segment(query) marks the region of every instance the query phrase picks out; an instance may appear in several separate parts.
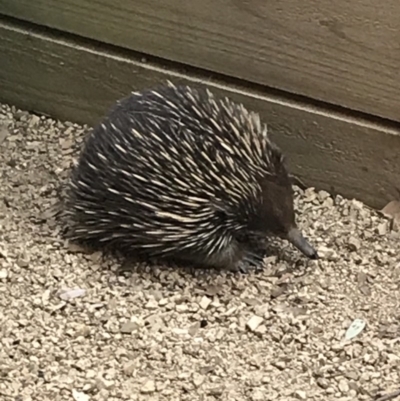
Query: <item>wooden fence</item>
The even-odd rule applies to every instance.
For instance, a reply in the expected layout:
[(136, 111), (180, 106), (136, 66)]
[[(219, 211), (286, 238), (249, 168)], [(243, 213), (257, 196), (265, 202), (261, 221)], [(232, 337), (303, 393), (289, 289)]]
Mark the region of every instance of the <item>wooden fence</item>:
[(229, 96), (258, 111), (271, 128), (271, 134), (288, 155), (291, 169), (305, 184), (363, 200), (372, 206), (379, 207), (399, 196), (400, 181), (400, 4), (395, 0), (380, 2), (372, 0), (303, 0), (205, 0), (201, 2), (178, 0), (118, 0), (111, 2), (104, 0), (0, 0), (0, 100), (26, 109), (81, 123), (94, 124), (115, 100), (133, 90), (149, 87), (169, 79), (176, 82), (206, 85), (218, 93)]

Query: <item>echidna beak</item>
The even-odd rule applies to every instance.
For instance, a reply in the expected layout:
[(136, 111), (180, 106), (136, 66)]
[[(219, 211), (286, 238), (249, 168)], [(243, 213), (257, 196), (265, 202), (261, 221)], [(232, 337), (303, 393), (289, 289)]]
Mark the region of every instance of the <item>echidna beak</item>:
[(316, 251), (310, 244), (303, 236), (301, 232), (296, 228), (292, 228), (287, 235), (287, 240), (291, 243), (297, 248), (306, 256), (309, 258), (314, 260), (319, 258), (319, 257)]

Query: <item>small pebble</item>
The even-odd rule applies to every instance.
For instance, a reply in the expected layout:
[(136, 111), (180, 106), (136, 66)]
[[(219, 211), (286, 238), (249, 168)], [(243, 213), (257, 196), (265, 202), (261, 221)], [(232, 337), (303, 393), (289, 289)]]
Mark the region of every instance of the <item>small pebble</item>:
[(205, 296), (203, 296), (200, 302), (200, 304), (199, 304), (202, 309), (206, 310), (211, 303), (212, 303), (212, 300), (209, 298)]
[(294, 393), (297, 399), (298, 398), (300, 400), (306, 400), (307, 398), (307, 393), (305, 391), (301, 390), (298, 390)]
[(263, 321), (263, 318), (255, 315), (253, 316), (252, 316), (250, 320), (248, 320), (247, 324), (246, 324), (249, 329), (249, 330), (254, 332)]
[(129, 361), (124, 365), (123, 370), (125, 374), (125, 375), (130, 376), (133, 374), (136, 369), (136, 362), (134, 361)]
[(348, 393), (349, 391), (349, 387), (347, 381), (343, 379), (342, 378), (339, 382), (338, 386), (340, 391), (344, 394)]
[(65, 301), (74, 299), (80, 297), (84, 296), (86, 294), (86, 290), (85, 289), (81, 289), (77, 288), (79, 289), (66, 289), (59, 292), (59, 298)]
[(158, 309), (159, 305), (159, 303), (153, 298), (148, 301), (148, 302), (145, 306), (145, 308), (151, 310)]
[(324, 246), (322, 246), (318, 248), (318, 253), (320, 257), (328, 260), (332, 260), (336, 259), (336, 254), (334, 250), (326, 247)]
[(318, 378), (317, 381), (318, 386), (319, 386), (323, 389), (327, 389), (329, 386), (329, 381), (325, 380), (327, 379), (322, 378)]
[(182, 313), (183, 313), (187, 312), (189, 308), (188, 309), (188, 305), (184, 304), (180, 304), (176, 305), (176, 311)]
[(350, 237), (348, 241), (348, 246), (351, 251), (356, 251), (360, 248), (361, 244), (360, 240), (354, 237)]
[(379, 224), (377, 228), (377, 231), (380, 236), (383, 236), (387, 234), (388, 230), (388, 226), (386, 222), (382, 222), (384, 223)]
[(155, 382), (153, 380), (149, 380), (140, 388), (141, 393), (146, 394), (154, 393), (156, 390)]
[(2, 126), (4, 125), (0, 126), (0, 147), (5, 140), (9, 134), (9, 133), (8, 129), (4, 126)]
[(138, 323), (129, 321), (125, 323), (121, 326), (121, 333), (126, 334), (130, 334), (138, 329)]
[(0, 279), (6, 279), (8, 276), (8, 271), (5, 269), (1, 269), (0, 272)]
[(251, 398), (252, 401), (264, 401), (265, 399), (265, 395), (264, 391), (260, 390), (261, 389), (257, 389), (252, 393)]
[(72, 392), (73, 399), (76, 401), (88, 401), (90, 400), (90, 396), (82, 392), (76, 391), (78, 390), (73, 389)]
[(197, 387), (201, 386), (204, 382), (205, 381), (205, 377), (206, 376), (195, 373), (193, 376), (193, 384)]

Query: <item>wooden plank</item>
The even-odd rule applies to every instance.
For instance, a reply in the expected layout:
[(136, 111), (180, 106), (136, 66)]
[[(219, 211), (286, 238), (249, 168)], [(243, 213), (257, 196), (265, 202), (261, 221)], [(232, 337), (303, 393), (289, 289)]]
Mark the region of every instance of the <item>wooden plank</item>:
[(152, 64), (148, 64), (73, 43), (26, 31), (15, 26), (0, 23), (0, 88), (0, 100), (24, 109), (47, 113), (59, 119), (94, 124), (115, 100), (135, 90), (156, 85), (168, 79), (177, 82), (183, 82), (195, 85), (205, 84), (220, 95), (226, 95), (259, 112), (264, 120), (269, 123), (272, 137), (284, 150), (288, 156), (291, 169), (308, 185), (360, 199), (373, 206), (381, 207), (398, 195), (394, 186), (399, 185), (400, 157), (400, 132), (354, 120), (296, 103), (290, 103), (278, 98), (213, 81), (205, 81), (198, 77), (187, 76)]
[(400, 121), (400, 44), (399, 25), (400, 3), (396, 0), (388, 0), (379, 3), (375, 0), (309, 0), (305, 1), (289, 0), (270, 1), (258, 0), (206, 0), (194, 2), (183, 0), (117, 0), (112, 3), (105, 0), (0, 0), (0, 13), (134, 50), (294, 93), (390, 119)]

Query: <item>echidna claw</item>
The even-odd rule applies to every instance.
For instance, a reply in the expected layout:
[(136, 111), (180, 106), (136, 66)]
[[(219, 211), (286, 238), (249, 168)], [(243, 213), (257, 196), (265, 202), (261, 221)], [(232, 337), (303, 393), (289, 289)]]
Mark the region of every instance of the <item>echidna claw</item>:
[(245, 264), (240, 264), (238, 267), (238, 272), (240, 272), (242, 274), (249, 274), (249, 267), (244, 265)]
[(252, 270), (256, 272), (257, 273), (263, 270), (263, 266), (262, 265), (264, 257), (263, 255), (257, 253), (249, 252), (248, 252), (240, 263), (239, 262), (238, 271), (244, 274), (249, 274), (250, 270)]

